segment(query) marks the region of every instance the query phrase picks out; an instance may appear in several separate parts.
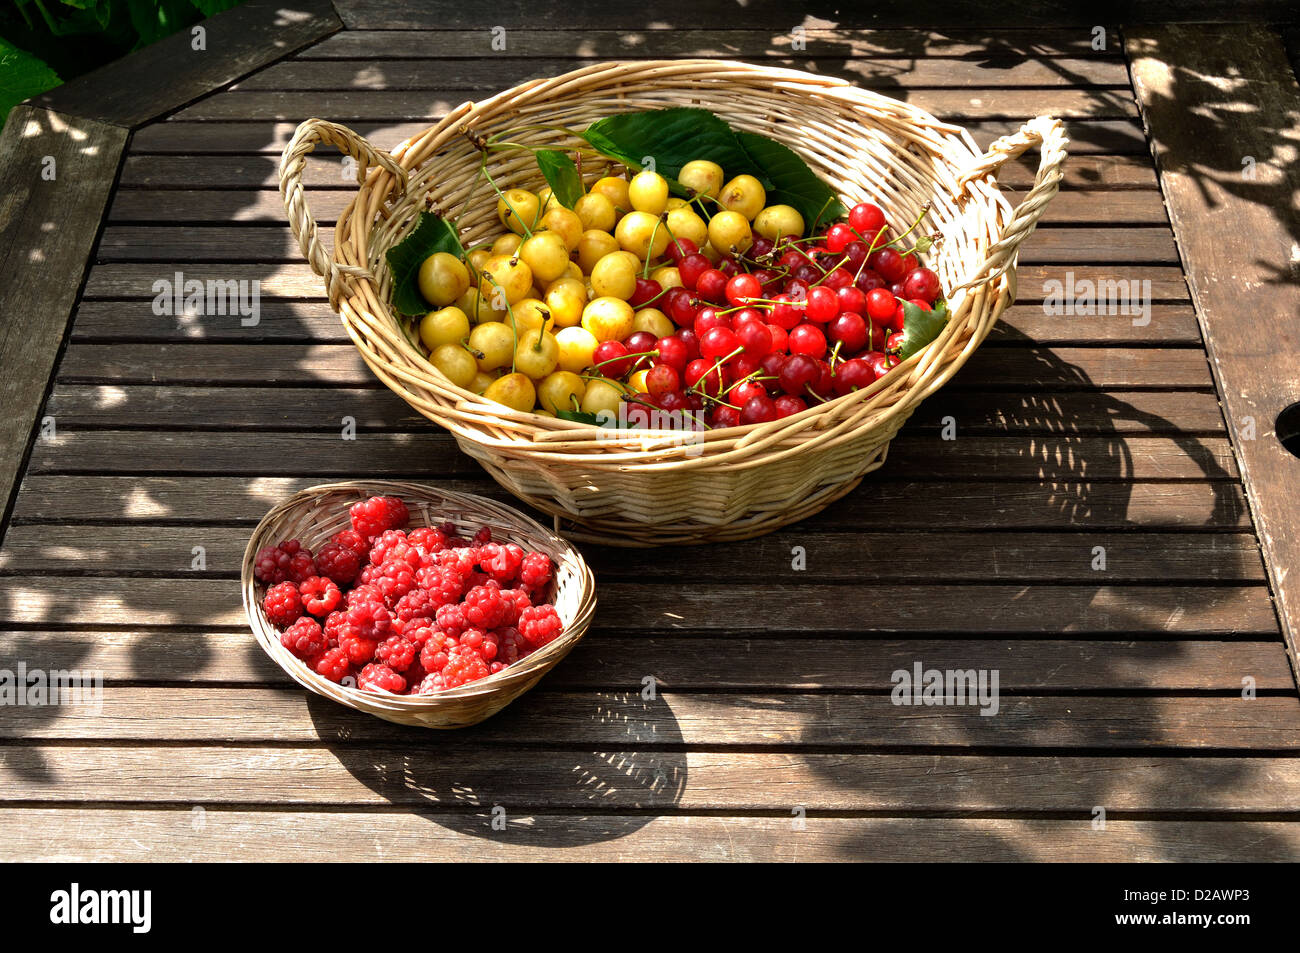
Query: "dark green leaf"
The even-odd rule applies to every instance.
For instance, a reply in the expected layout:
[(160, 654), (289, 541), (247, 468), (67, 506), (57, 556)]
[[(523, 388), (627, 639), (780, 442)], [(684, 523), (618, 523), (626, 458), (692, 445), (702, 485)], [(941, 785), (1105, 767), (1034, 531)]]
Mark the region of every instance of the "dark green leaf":
[(799, 211), (809, 231), (815, 230), (817, 224), (837, 219), (848, 213), (830, 186), (817, 177), (803, 160), (792, 150), (783, 144), (769, 138), (752, 133), (741, 131), (736, 133), (737, 139), (751, 160), (751, 165), (762, 170), (769, 181), (767, 204), (787, 204)]
[(565, 420), (590, 424), (599, 426), (602, 424), (596, 414), (583, 412), (574, 410), (561, 410), (556, 412), (556, 418)]
[(673, 180), (688, 161), (705, 159), (718, 163), (730, 175), (745, 173), (755, 174), (767, 189), (769, 183), (752, 165), (729, 125), (708, 110), (690, 107), (674, 107), (668, 109), (621, 113), (596, 121), (584, 131), (583, 138), (597, 151), (636, 169), (646, 167), (648, 159), (653, 159), (655, 172)]
[(40, 59), (0, 39), (0, 123), (12, 107), (29, 98), (44, 92), (60, 84), (60, 77)]
[(538, 166), (556, 198), (564, 207), (572, 209), (585, 192), (580, 174), (573, 160), (565, 153), (553, 150), (538, 150), (535, 155)]
[(430, 306), (419, 291), (418, 282), (419, 268), (428, 257), (439, 252), (446, 252), (463, 259), (465, 254), (454, 226), (436, 214), (422, 211), (416, 227), (406, 238), (388, 250), (386, 256), (393, 278), (393, 305), (402, 315), (413, 316), (426, 314)]
[(939, 299), (933, 304), (933, 310), (928, 311), (917, 306), (908, 301), (903, 301), (904, 319), (903, 338), (900, 349), (900, 360), (906, 360), (936, 339), (945, 327), (949, 317), (946, 301)]

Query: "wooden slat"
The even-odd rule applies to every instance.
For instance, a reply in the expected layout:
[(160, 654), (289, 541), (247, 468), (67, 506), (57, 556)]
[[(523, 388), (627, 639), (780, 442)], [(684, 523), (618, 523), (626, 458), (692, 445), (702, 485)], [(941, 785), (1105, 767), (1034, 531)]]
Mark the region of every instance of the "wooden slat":
[[(132, 151), (188, 155), (211, 153), (227, 154), (270, 153), (278, 156), (293, 135), (297, 123), (258, 120), (191, 122), (170, 119), (141, 128), (132, 138)], [(1102, 154), (1147, 155), (1146, 141), (1137, 119), (1107, 120), (1078, 119), (1070, 123), (1071, 155)], [(424, 131), (439, 117), (432, 116), (418, 121), (388, 121), (367, 117), (350, 124), (355, 131), (369, 138), (380, 148), (393, 149), (399, 143)], [(965, 124), (977, 144), (983, 148), (999, 137), (1018, 130), (1027, 115), (1005, 120), (975, 120)]]
[[(1289, 141), (1300, 137), (1300, 91), (1276, 33), (1260, 24), (1227, 28), (1171, 27), (1137, 30), (1127, 40), (1135, 79), (1214, 373), (1223, 401), (1263, 550), (1293, 653), (1300, 653), (1300, 583), (1293, 569), (1300, 561), (1300, 460), (1281, 445), (1274, 430), (1277, 414), (1300, 398), (1296, 369), (1300, 364), (1300, 340), (1294, 319), (1300, 307), (1296, 274), (1300, 228), (1300, 177)], [(1200, 104), (1190, 117), (1184, 107), (1188, 101)], [(1253, 179), (1245, 176), (1245, 162), (1253, 164)], [(1231, 75), (1231, 86), (1214, 78)]]
[[(239, 160), (232, 168), (202, 179), (207, 163), (222, 164), (217, 156), (182, 161), (170, 156), (139, 156), (129, 159), (123, 173), (139, 177), (132, 188), (118, 190), (109, 220), (144, 224), (224, 225), (247, 222), (270, 223), (287, 228), (282, 199), (277, 191), (236, 188), (203, 191), (180, 188), (201, 182), (210, 186), (275, 176), (273, 165), (266, 159)], [(1155, 190), (1120, 191), (1086, 188), (1060, 192), (1048, 208), (1043, 219), (1044, 232), (1054, 225), (1104, 225), (1111, 242), (1122, 244), (1133, 237), (1128, 226), (1140, 225), (1168, 227), (1163, 204)], [(333, 225), (355, 195), (354, 189), (313, 188), (306, 191), (309, 206), (321, 225)], [(324, 158), (316, 163), (322, 181), (339, 173), (340, 165)], [(1016, 205), (1024, 194), (1014, 191), (1006, 197)], [(155, 179), (161, 184), (151, 185), (142, 179)], [(1019, 179), (1022, 186), (1029, 177)]]
[[(455, 735), (452, 744), (513, 747), (521, 744), (606, 749), (673, 748), (679, 745), (751, 748), (831, 747), (841, 751), (923, 746), (1035, 749), (1135, 749), (1295, 752), (1300, 746), (1300, 705), (1294, 697), (1072, 696), (1001, 696), (996, 715), (982, 717), (978, 707), (896, 706), (888, 694), (786, 694), (780, 695), (659, 693), (654, 701), (642, 701), (640, 682), (621, 692), (561, 693), (537, 688), (491, 719)], [(110, 725), (115, 743), (181, 741), (191, 744), (241, 742), (316, 744), (322, 739), (405, 746), (426, 734), (364, 715), (295, 688), (155, 688), (112, 686), (103, 690), (102, 705), (12, 706), (0, 726), (0, 739), (89, 740), (101, 737)]]
[[(359, 428), (410, 430), (426, 419), (388, 389), (335, 389), (56, 384), (45, 409), (63, 427), (230, 429), (248, 426), (248, 407), (266, 407), (258, 426), (301, 430), (336, 429), (333, 421), (323, 422), (319, 410), (333, 402), (347, 403)], [(1047, 397), (1011, 392), (961, 393), (945, 390), (924, 402), (906, 425), (911, 432), (939, 429), (948, 415), (960, 424), (963, 433), (1140, 433), (1221, 432), (1224, 428), (1217, 398), (1212, 393), (1196, 391), (1127, 391), (1103, 394), (1061, 393)]]
[[(583, 641), (544, 682), (548, 691), (606, 690), (639, 684), (649, 674), (667, 691), (776, 690), (882, 691), (892, 689), (891, 674), (921, 659), (927, 667), (941, 669), (998, 668), (1000, 691), (1041, 694), (1069, 691), (1242, 691), (1244, 678), (1252, 678), (1258, 691), (1291, 692), (1295, 684), (1282, 642), (1158, 641), (1086, 641), (1063, 639), (885, 639), (800, 637), (772, 631), (759, 638), (675, 635), (623, 637), (608, 632)], [(291, 685), (288, 675), (260, 651), (253, 650), (246, 632), (195, 629), (173, 632), (80, 629), (52, 632), (29, 630), (0, 633), (7, 658), (23, 658), (31, 669), (97, 671), (106, 682)]]
[[(479, 95), (490, 94), (537, 77), (552, 77), (590, 65), (591, 58), (576, 51), (603, 41), (584, 31), (569, 34), (571, 46), (561, 57), (498, 58), (490, 56), (458, 59), (444, 55), (445, 41), (437, 42), (419, 58), (388, 60), (366, 57), (357, 59), (285, 60), (270, 66), (231, 87), (243, 91), (426, 90), (461, 90)], [(1011, 87), (1082, 87), (1092, 91), (1129, 87), (1127, 68), (1122, 59), (1108, 57), (1033, 59), (1011, 56), (1000, 59), (994, 51), (982, 60), (944, 58), (822, 59), (809, 49), (800, 54), (741, 56), (767, 67), (796, 69), (813, 74), (841, 78), (862, 87), (885, 90)], [(641, 52), (641, 57), (652, 58), (658, 55), (652, 48)], [(490, 40), (490, 34), (480, 34), (479, 41)]]
[(37, 98), (33, 102), (69, 114), (130, 127), (141, 125), (274, 61), (341, 28), (341, 24), (329, 0), (296, 0), (291, 12), (278, 0), (245, 0), (238, 7), (203, 20), (204, 44), (196, 50), (190, 29), (180, 30), (137, 52), (113, 62)]
[[(423, 118), (427, 127), (469, 98), (463, 90), (440, 88), (419, 91), (319, 90), (310, 92), (232, 91), (216, 93), (174, 113), (176, 120), (193, 121), (269, 120), (298, 122), (324, 114), (341, 123), (386, 121), (397, 123)], [(997, 88), (948, 90), (923, 89), (905, 90), (889, 86), (875, 90), (906, 102), (947, 121), (1003, 119), (1023, 121), (1043, 112), (1064, 119), (1133, 119), (1138, 115), (1130, 91), (1082, 90), (1069, 87), (1022, 90)]]
[[(265, 431), (220, 432), (64, 431), (36, 442), (31, 455), (30, 473), (112, 474), (190, 473), (353, 478), (358, 473), (422, 479), (469, 476), (480, 473), (477, 463), (459, 451), (449, 433), (430, 430), (409, 433), (359, 432), (355, 440), (343, 440), (340, 433), (277, 433), (272, 440)], [(913, 479), (919, 473), (932, 480), (1027, 480), (1059, 483), (1148, 480), (1211, 481), (1235, 480), (1237, 470), (1225, 437), (1186, 438), (1162, 436), (974, 436), (944, 441), (939, 434), (903, 434), (892, 442), (880, 479)], [(350, 415), (345, 403), (321, 410), (339, 420)], [(1086, 493), (1079, 493), (1075, 504), (1086, 505)]]
[[(793, 547), (804, 547), (808, 569), (820, 582), (860, 581), (866, 568), (875, 584), (940, 579), (946, 582), (1183, 582), (1262, 581), (1264, 576), (1257, 545), (1247, 534), (1174, 534), (912, 533), (908, 534), (818, 533), (801, 530), (777, 532), (752, 541), (708, 547), (686, 547), (666, 559), (627, 560), (625, 550), (586, 546), (584, 554), (600, 580), (660, 580), (670, 583), (717, 573), (734, 582), (759, 582), (790, 571)], [(248, 535), (243, 527), (91, 527), (74, 524), (55, 526), (15, 526), (7, 533), (0, 554), (0, 573), (182, 574), (190, 570), (195, 545), (204, 547), (207, 573), (238, 576)], [(1107, 563), (1103, 572), (1091, 567), (1097, 545), (1105, 550)]]
[(689, 752), (485, 750), (441, 743), (435, 750), (220, 747), (189, 747), (179, 765), (173, 748), (126, 746), (5, 747), (0, 802), (118, 802), (217, 806), (223, 803), (347, 807), (405, 806), (447, 811), (504, 803), (515, 810), (690, 811), (772, 811), (799, 805), (809, 812), (1054, 811), (1089, 817), (1097, 804), (1109, 812), (1293, 812), (1300, 789), (1300, 760), (1292, 758), (964, 757), (929, 755), (847, 755)]
[[(1066, 282), (1068, 271), (1073, 273), (1075, 282), (1122, 282), (1136, 293), (1143, 293), (1144, 282), (1148, 282), (1152, 302), (1177, 303), (1189, 301), (1186, 282), (1180, 267), (1151, 265), (1128, 267), (1117, 265), (1083, 265), (1068, 269), (1058, 265), (1027, 265), (1017, 269), (1020, 302), (1041, 302), (1045, 293), (1044, 282)], [(265, 265), (194, 263), (182, 268), (186, 279), (259, 282), (262, 297), (275, 296), (324, 299), (324, 286), (320, 278), (314, 275), (307, 264), (295, 262), (291, 264)], [(92, 267), (83, 296), (90, 299), (111, 298), (155, 298), (154, 284), (160, 279), (169, 279), (172, 273), (156, 264), (105, 264)]]
[[(222, 225), (202, 226), (177, 224), (162, 226), (114, 226), (105, 230), (97, 249), (98, 261), (151, 261), (174, 262), (211, 261), (234, 262), (297, 262), (301, 257), (300, 247), (288, 228), (269, 228), (257, 225)], [(1019, 259), (1023, 264), (1100, 262), (1178, 264), (1172, 233), (1167, 227), (1149, 228), (1039, 228), (1021, 249)]]
[(1103, 835), (1091, 828), (1091, 813), (1080, 821), (1000, 819), (809, 817), (795, 833), (788, 817), (664, 816), (653, 818), (606, 815), (510, 817), (506, 832), (493, 833), (487, 816), (445, 820), (415, 813), (205, 810), (200, 835), (195, 836), (196, 812), (187, 806), (176, 810), (10, 808), (6, 842), (0, 853), (5, 859), (44, 862), (95, 861), (210, 861), (215, 857), (242, 862), (336, 862), (342, 857), (398, 862), (463, 861), (469, 855), (480, 861), (784, 862), (900, 857), (916, 861), (1103, 861), (1232, 862), (1264, 849), (1269, 860), (1300, 859), (1300, 824), (1281, 821), (1151, 821), (1109, 820)]
[[(344, 343), (351, 342), (339, 319), (325, 301), (302, 301), (268, 297), (261, 301), (260, 321), (254, 328), (215, 320), (201, 321), (183, 315), (154, 315), (152, 300), (84, 300), (77, 309), (70, 339), (82, 342), (164, 341), (170, 343), (189, 340), (253, 343), (257, 342)], [(1066, 316), (1048, 315), (1026, 296), (1020, 306), (1006, 310), (990, 334), (987, 344), (1032, 342), (1043, 346), (1107, 344), (1182, 345), (1201, 343), (1199, 327), (1190, 305), (1151, 305), (1150, 322), (1135, 325), (1128, 315)]]
[(0, 415), (0, 519), (8, 505), (46, 389), (111, 191), (128, 134), (125, 129), (107, 123), (76, 118), (45, 109), (20, 104), (9, 113), (0, 141), (0, 270), (0, 366), (3, 370), (4, 415)]
[(486, 58), (493, 62), (508, 57), (578, 56), (592, 59), (605, 58), (633, 59), (644, 56), (851, 58), (967, 58), (978, 62), (990, 58), (1018, 57), (1046, 61), (1059, 57), (1084, 58), (1104, 63), (1121, 53), (1116, 42), (1100, 52), (1092, 48), (1092, 34), (1061, 30), (1001, 30), (981, 33), (961, 32), (856, 30), (811, 26), (804, 28), (804, 50), (792, 49), (792, 35), (752, 29), (693, 29), (685, 25), (671, 29), (538, 29), (536, 21), (508, 36), (506, 51), (492, 51), (490, 31), (436, 28), (431, 30), (350, 29), (333, 35), (297, 54), (295, 60), (462, 58)]
[[(920, 529), (943, 526), (953, 529), (1067, 530), (1082, 524), (1097, 532), (1122, 528), (1240, 530), (1250, 525), (1240, 485), (1224, 482), (1092, 482), (1082, 477), (1060, 478), (1039, 483), (995, 483), (973, 479), (968, 473), (951, 482), (890, 479), (887, 467), (868, 475), (861, 486), (827, 510), (799, 524), (806, 528), (828, 527), (839, 530)], [(62, 523), (71, 520), (110, 522), (237, 523), (253, 526), (272, 506), (320, 480), (307, 477), (135, 476), (53, 476), (27, 474), (13, 509), (14, 522)], [(439, 485), (456, 492), (472, 492), (508, 502), (511, 498), (482, 473), (463, 480), (440, 481)]]
[[(261, 344), (251, 351), (248, 345), (195, 342), (168, 345), (148, 342), (123, 344), (69, 344), (57, 373), (63, 382), (166, 383), (213, 383), (254, 385), (270, 381), (301, 384), (319, 382), (337, 386), (377, 386), (377, 379), (352, 345)], [(1208, 388), (1213, 385), (1203, 352), (1189, 348), (1091, 347), (1087, 348), (989, 347), (976, 352), (950, 384), (951, 389), (985, 391), (991, 388), (1047, 390), (1091, 390), (1116, 387)], [(238, 327), (239, 316), (215, 316), (205, 320)]]
[[(949, 585), (894, 585), (879, 588), (799, 583), (793, 572), (790, 581), (764, 587), (703, 584), (675, 588), (667, 603), (662, 588), (617, 582), (602, 585), (596, 624), (605, 630), (758, 633), (774, 630), (812, 634), (868, 631), (877, 633), (948, 632), (1045, 634), (1189, 634), (1245, 638), (1274, 635), (1278, 628), (1267, 589), (1261, 586)], [(246, 624), (235, 580), (206, 578), (199, 571), (177, 579), (97, 577), (93, 587), (78, 577), (16, 576), (5, 578), (6, 603), (0, 621), (33, 626), (73, 623), (93, 618), (98, 625), (129, 626), (221, 625), (241, 627)]]

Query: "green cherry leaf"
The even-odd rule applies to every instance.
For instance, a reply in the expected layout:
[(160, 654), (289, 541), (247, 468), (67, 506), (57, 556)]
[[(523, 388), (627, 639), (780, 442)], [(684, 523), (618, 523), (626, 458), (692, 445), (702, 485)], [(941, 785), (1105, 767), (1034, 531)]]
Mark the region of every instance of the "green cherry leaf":
[(596, 414), (572, 410), (561, 410), (556, 412), (556, 417), (563, 420), (590, 424), (600, 426), (602, 425), (600, 420)]
[(538, 150), (535, 154), (537, 164), (557, 200), (566, 208), (572, 209), (585, 192), (580, 174), (574, 161), (565, 153), (554, 150)]
[(407, 237), (387, 251), (386, 256), (393, 278), (393, 305), (398, 312), (406, 316), (424, 315), (430, 307), (418, 288), (418, 269), (428, 257), (439, 252), (450, 253), (463, 260), (466, 255), (453, 224), (434, 213), (422, 212), (416, 227)]
[(736, 137), (756, 168), (763, 170), (760, 179), (766, 178), (771, 184), (764, 187), (768, 190), (767, 205), (784, 204), (794, 207), (801, 215), (809, 232), (815, 230), (818, 224), (838, 219), (846, 215), (847, 210), (831, 188), (815, 175), (803, 159), (784, 144), (760, 135), (741, 131)]
[(936, 339), (947, 324), (949, 316), (946, 300), (941, 299), (934, 301), (933, 310), (928, 311), (917, 306), (909, 301), (903, 300), (904, 318), (903, 339), (901, 344), (899, 358), (904, 361), (923, 349)]

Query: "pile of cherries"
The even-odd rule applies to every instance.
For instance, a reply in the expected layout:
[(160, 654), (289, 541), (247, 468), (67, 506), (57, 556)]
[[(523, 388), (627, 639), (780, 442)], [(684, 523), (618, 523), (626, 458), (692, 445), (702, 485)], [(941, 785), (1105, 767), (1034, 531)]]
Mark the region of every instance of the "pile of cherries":
[(715, 265), (688, 238), (671, 241), (667, 252), (679, 271), (681, 286), (662, 289), (656, 281), (641, 278), (630, 302), (635, 308), (658, 307), (679, 327), (675, 334), (657, 339), (648, 332), (636, 332), (624, 342), (606, 341), (594, 353), (595, 366), (610, 378), (621, 378), (645, 369), (645, 393), (630, 393), (625, 401), (630, 419), (636, 405), (667, 411), (702, 411), (710, 428), (765, 423), (802, 412), (811, 406), (871, 385), (898, 364), (904, 337), (905, 301), (929, 311), (942, 294), (938, 274), (917, 262), (916, 247), (900, 251), (879, 207), (865, 202), (852, 208), (846, 221), (836, 222), (809, 239), (756, 237), (750, 246), (724, 257)]

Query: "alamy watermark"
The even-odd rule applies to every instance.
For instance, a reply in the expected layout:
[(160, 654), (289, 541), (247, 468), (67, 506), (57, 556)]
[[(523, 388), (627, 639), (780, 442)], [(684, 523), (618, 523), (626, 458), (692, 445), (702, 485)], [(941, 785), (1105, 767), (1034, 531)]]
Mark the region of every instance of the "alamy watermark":
[(26, 662), (21, 661), (13, 669), (0, 667), (0, 707), (85, 707), (97, 714), (103, 711), (103, 672), (93, 671), (28, 668)]
[(916, 661), (911, 670), (901, 669), (893, 671), (890, 679), (894, 686), (891, 692), (891, 702), (898, 706), (978, 706), (980, 716), (995, 716), (999, 710), (999, 669), (971, 669), (953, 670), (925, 669), (921, 661)]
[(152, 895), (150, 890), (84, 890), (74, 881), (67, 890), (57, 890), (51, 893), (50, 923), (57, 925), (130, 925), (134, 933), (141, 934), (150, 932)]
[(1064, 283), (1057, 279), (1046, 280), (1043, 284), (1044, 299), (1043, 306), (1044, 313), (1049, 316), (1077, 316), (1122, 315), (1133, 317), (1132, 324), (1136, 327), (1145, 327), (1151, 321), (1151, 283), (1149, 279), (1076, 279), (1073, 271), (1066, 271)]
[(153, 283), (152, 290), (155, 296), (152, 305), (153, 314), (160, 316), (210, 316), (239, 315), (242, 327), (254, 327), (260, 322), (260, 281), (244, 279), (186, 279), (183, 272), (177, 271), (172, 278), (160, 278)]

